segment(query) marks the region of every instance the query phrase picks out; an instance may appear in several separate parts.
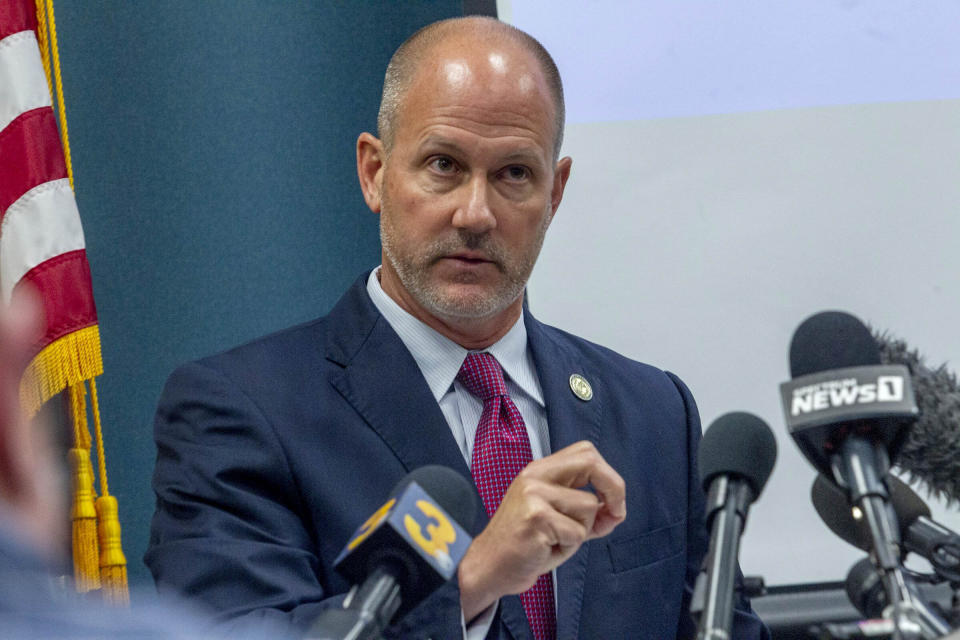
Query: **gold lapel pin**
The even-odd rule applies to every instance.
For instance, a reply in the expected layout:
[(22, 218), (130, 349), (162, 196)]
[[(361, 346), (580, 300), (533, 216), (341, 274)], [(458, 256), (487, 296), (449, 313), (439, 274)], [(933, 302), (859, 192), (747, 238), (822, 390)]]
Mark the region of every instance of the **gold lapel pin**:
[(588, 401), (592, 399), (593, 395), (592, 387), (584, 377), (578, 374), (572, 374), (569, 379), (569, 385), (572, 392), (582, 401)]

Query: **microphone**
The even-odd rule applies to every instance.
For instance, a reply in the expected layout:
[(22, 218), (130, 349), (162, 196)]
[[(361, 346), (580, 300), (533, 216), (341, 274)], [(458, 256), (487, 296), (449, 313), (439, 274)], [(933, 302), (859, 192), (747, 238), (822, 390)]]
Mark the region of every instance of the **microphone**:
[[(845, 581), (845, 590), (852, 605), (864, 616), (874, 619), (886, 618), (888, 602), (882, 581), (870, 558), (863, 558), (852, 566)], [(938, 638), (950, 632), (950, 627), (939, 612), (924, 601), (918, 594), (914, 594), (918, 614), (926, 637)]]
[(908, 369), (902, 365), (881, 365), (878, 345), (865, 325), (852, 315), (836, 311), (818, 313), (806, 319), (794, 333), (790, 347), (790, 366), (792, 380), (781, 385), (781, 397), (788, 430), (800, 449), (817, 470), (844, 484), (839, 474), (837, 455), (848, 441), (870, 440), (878, 445), (879, 463), (885, 468), (889, 466), (889, 455), (898, 451), (907, 433), (906, 427), (917, 417), (918, 412)]
[(415, 469), (395, 486), (389, 499), (360, 526), (334, 562), (334, 568), (354, 584), (340, 608), (326, 609), (315, 621), (306, 637), (310, 640), (375, 640), (393, 620), (403, 616), (444, 583), (454, 577), (456, 569), (472, 540), (466, 530), (471, 529), (478, 506), (476, 493), (472, 485), (458, 473), (446, 467), (431, 465)]
[(879, 346), (881, 362), (906, 366), (912, 375), (916, 399), (920, 409), (920, 416), (912, 427), (893, 464), (906, 471), (910, 479), (922, 482), (932, 496), (952, 502), (960, 501), (960, 385), (955, 374), (946, 368), (945, 364), (935, 367), (929, 366), (917, 350), (910, 348), (905, 342), (886, 333), (873, 330)]
[(878, 574), (869, 558), (863, 558), (850, 568), (845, 581), (845, 590), (850, 602), (860, 613), (868, 618), (875, 619), (883, 618), (883, 614), (887, 604), (884, 588)]
[[(939, 577), (953, 583), (960, 583), (960, 536), (932, 519), (928, 506), (908, 485), (890, 474), (886, 479), (890, 494), (890, 501), (897, 516), (899, 528), (902, 533), (904, 550), (916, 553), (927, 559)], [(870, 536), (863, 520), (851, 508), (844, 493), (823, 476), (819, 474), (811, 487), (811, 495), (814, 506), (821, 518), (834, 533), (847, 542), (866, 551), (870, 551)]]
[(849, 494), (849, 503), (857, 505), (864, 517), (870, 534), (871, 551), (892, 608), (896, 638), (916, 638), (925, 636), (914, 599), (900, 564), (900, 533), (883, 479), (889, 470), (889, 458), (899, 450), (906, 435), (906, 427), (915, 419), (918, 412), (907, 367), (900, 365), (881, 365), (878, 346), (867, 327), (852, 315), (835, 310), (813, 315), (802, 323), (795, 332), (790, 345), (790, 365), (792, 380), (780, 385), (786, 424), (794, 441), (817, 470), (829, 476)]
[(692, 599), (691, 614), (699, 617), (697, 640), (725, 640), (730, 638), (733, 615), (734, 587), (740, 539), (745, 526), (749, 507), (759, 496), (771, 473), (776, 459), (777, 447), (773, 433), (763, 420), (746, 412), (731, 412), (716, 419), (707, 430), (701, 443), (698, 458), (701, 483), (707, 493), (706, 522), (711, 533), (709, 550), (696, 583)]

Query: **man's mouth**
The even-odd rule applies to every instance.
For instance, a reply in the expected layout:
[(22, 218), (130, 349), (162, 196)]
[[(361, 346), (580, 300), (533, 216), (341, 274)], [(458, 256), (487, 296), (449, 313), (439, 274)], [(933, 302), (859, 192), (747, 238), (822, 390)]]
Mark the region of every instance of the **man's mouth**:
[(466, 264), (480, 264), (494, 262), (481, 252), (463, 251), (443, 256), (447, 259), (452, 260)]

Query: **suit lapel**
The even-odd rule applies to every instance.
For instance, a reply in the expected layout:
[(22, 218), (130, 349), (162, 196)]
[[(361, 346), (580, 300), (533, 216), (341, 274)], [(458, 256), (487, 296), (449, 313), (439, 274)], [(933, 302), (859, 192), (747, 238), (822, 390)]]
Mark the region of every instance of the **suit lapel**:
[[(585, 359), (581, 358), (568, 342), (561, 342), (525, 310), (525, 322), (529, 343), (544, 395), (551, 442), (551, 451), (555, 452), (580, 440), (588, 440), (599, 446), (602, 402), (603, 398), (598, 372), (587, 369)], [(579, 627), (590, 542), (585, 543), (575, 555), (557, 569), (557, 640), (574, 640), (580, 636)], [(592, 386), (593, 398), (583, 402), (570, 388), (570, 377), (573, 373), (583, 376)]]
[(440, 464), (453, 468), (470, 480), (470, 473), (441, 411), (415, 361), (398, 336), (376, 309), (365, 291), (365, 275), (345, 295), (329, 315), (331, 325), (325, 356), (344, 368), (330, 382), (393, 452), (408, 471), (429, 464)]

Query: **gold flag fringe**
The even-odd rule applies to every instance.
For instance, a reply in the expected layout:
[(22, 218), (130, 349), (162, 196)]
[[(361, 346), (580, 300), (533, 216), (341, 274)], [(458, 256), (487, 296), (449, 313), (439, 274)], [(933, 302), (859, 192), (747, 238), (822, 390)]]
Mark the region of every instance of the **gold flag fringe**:
[[(26, 369), (20, 385), (20, 401), (24, 411), (32, 418), (44, 403), (66, 388), (78, 385), (103, 373), (100, 338), (98, 326), (94, 325), (66, 335), (48, 345), (36, 355)], [(86, 443), (82, 448), (90, 449), (89, 434)], [(85, 411), (81, 419), (86, 425), (86, 416)]]

